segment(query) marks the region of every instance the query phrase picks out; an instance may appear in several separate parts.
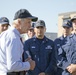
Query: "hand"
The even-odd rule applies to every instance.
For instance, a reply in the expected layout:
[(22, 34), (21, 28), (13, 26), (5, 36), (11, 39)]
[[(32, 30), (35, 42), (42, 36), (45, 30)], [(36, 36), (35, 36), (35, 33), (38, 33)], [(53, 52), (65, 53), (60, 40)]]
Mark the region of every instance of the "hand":
[(32, 59), (28, 60), (29, 64), (30, 62), (30, 70), (33, 70), (35, 67), (35, 60), (34, 62)]
[(42, 72), (38, 75), (46, 75), (44, 74), (46, 73)]
[(72, 64), (67, 67), (68, 72), (72, 73), (76, 72), (76, 64)]
[(72, 74), (72, 75), (76, 75), (76, 72), (75, 72), (73, 73)]
[(27, 57), (29, 58), (25, 59), (25, 62), (31, 59), (31, 57)]

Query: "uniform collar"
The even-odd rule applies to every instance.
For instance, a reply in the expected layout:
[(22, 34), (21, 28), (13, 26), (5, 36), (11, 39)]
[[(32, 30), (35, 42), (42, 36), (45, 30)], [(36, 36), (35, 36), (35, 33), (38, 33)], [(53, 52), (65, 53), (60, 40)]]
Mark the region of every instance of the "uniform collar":
[[(49, 39), (45, 37), (47, 36), (44, 36), (43, 41), (43, 42), (47, 42), (48, 40)], [(35, 35), (33, 38), (33, 41), (37, 41), (37, 39)]]
[(64, 38), (64, 36), (62, 36), (61, 35), (60, 40), (63, 40)]
[(68, 36), (64, 37), (63, 34), (60, 38), (60, 40), (66, 39), (67, 37)]
[(75, 32), (74, 34), (72, 34), (69, 36), (70, 38), (74, 36), (76, 36)]

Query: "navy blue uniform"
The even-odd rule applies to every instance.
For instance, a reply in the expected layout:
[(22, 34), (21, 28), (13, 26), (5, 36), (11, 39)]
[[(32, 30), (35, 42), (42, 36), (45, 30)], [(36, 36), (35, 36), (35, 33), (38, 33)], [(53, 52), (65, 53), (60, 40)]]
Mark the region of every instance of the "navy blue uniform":
[(55, 55), (54, 46), (54, 42), (51, 40), (45, 37), (44, 38), (42, 41), (40, 41), (35, 37), (34, 37), (30, 39), (26, 41), (25, 40), (24, 47), (24, 57), (26, 60), (28, 56), (26, 52), (27, 51), (29, 51), (30, 54), (32, 59), (36, 62), (36, 66), (34, 70), (33, 71), (29, 70), (31, 71), (28, 71), (29, 75), (37, 75), (42, 72), (44, 72), (48, 75), (54, 75), (56, 68), (56, 62)]
[(67, 39), (67, 41), (65, 45), (61, 46), (58, 50), (58, 62), (57, 66), (61, 68), (62, 69), (63, 69), (62, 75), (73, 75), (69, 73), (66, 69), (70, 64), (76, 64), (76, 34), (74, 34), (70, 35)]
[[(60, 47), (66, 44), (67, 40), (67, 37), (62, 36), (60, 37), (56, 39), (55, 38), (54, 44), (55, 42), (55, 51), (57, 51), (57, 56), (56, 54), (57, 59), (55, 60), (57, 60), (57, 64), (59, 64), (61, 60), (59, 60), (60, 58), (59, 57), (59, 53), (62, 51), (59, 51)], [(64, 70), (58, 66), (57, 67), (57, 71), (56, 75), (62, 75), (62, 74)], [(62, 57), (62, 56), (61, 55), (61, 57)]]

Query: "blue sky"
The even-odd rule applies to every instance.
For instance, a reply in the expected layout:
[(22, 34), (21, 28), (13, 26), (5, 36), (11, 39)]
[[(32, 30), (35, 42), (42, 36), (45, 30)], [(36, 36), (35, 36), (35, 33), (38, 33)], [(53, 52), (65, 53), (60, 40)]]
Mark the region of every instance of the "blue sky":
[(41, 19), (45, 21), (47, 30), (45, 31), (50, 32), (57, 32), (58, 30), (58, 25), (57, 27), (58, 19), (58, 14), (68, 12), (72, 12), (76, 11), (76, 0), (1, 0), (0, 3), (0, 17), (4, 17), (3, 16), (7, 17), (10, 21), (11, 25), (14, 17), (15, 12), (20, 9), (23, 8), (28, 9), (30, 13), (34, 16), (36, 16), (40, 19)]

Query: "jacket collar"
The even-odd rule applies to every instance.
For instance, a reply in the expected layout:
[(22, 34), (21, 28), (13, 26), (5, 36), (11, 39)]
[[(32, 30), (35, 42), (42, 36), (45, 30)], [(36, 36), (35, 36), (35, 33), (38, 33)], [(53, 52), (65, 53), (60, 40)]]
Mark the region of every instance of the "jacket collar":
[[(44, 35), (43, 42), (44, 43), (48, 41), (48, 38), (45, 36)], [(33, 38), (33, 41), (37, 41), (37, 37), (35, 35)]]

